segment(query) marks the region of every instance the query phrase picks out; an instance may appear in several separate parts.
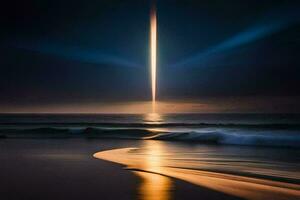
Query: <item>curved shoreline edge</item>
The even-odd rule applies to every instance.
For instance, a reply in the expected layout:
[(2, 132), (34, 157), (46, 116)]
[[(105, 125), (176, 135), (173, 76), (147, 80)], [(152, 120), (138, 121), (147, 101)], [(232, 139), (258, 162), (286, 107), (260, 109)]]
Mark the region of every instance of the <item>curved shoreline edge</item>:
[(96, 158), (120, 164), (129, 169), (141, 171), (144, 173), (159, 175), (181, 180), (195, 185), (237, 197), (248, 199), (258, 200), (269, 199), (273, 197), (277, 197), (274, 199), (295, 199), (300, 198), (300, 188), (299, 184), (289, 183), (253, 177), (249, 177), (237, 175), (191, 169), (183, 168), (176, 168), (168, 166), (152, 165), (153, 166), (145, 164), (147, 162), (145, 157), (137, 154), (138, 148), (123, 148), (119, 149), (116, 149), (98, 152), (93, 155)]

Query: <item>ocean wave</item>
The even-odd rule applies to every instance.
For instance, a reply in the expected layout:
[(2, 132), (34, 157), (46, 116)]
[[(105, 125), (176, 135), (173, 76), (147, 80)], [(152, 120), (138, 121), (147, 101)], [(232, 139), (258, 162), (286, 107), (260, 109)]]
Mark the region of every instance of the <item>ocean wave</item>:
[(58, 138), (73, 137), (96, 138), (106, 138), (129, 139), (141, 139), (144, 137), (152, 136), (157, 134), (147, 129), (131, 128), (107, 128), (85, 127), (70, 128), (62, 127), (37, 127), (35, 128), (16, 128), (0, 129), (0, 138)]
[(38, 127), (36, 128), (20, 128), (0, 129), (0, 138), (24, 138), (28, 137), (43, 138), (78, 137), (91, 138), (106, 138), (127, 139), (156, 140), (179, 141), (201, 143), (209, 144), (230, 145), (266, 146), (267, 147), (287, 147), (300, 148), (300, 131), (296, 130), (268, 130), (262, 129), (258, 130), (254, 130), (243, 128), (236, 129), (218, 128), (214, 128), (213, 130), (202, 128), (184, 130), (178, 129), (155, 130), (144, 128), (116, 128), (82, 127), (73, 127), (69, 128), (63, 127)]
[(146, 138), (148, 139), (161, 140), (172, 140), (194, 142), (209, 143), (229, 145), (238, 145), (259, 146), (263, 146), (286, 147), (291, 147), (300, 148), (300, 135), (292, 134), (284, 132), (278, 133), (274, 133), (266, 131), (264, 132), (254, 132), (250, 133), (245, 131), (235, 131), (231, 132), (225, 131), (226, 132), (212, 131), (194, 131), (190, 132), (180, 132), (160, 133), (154, 136)]

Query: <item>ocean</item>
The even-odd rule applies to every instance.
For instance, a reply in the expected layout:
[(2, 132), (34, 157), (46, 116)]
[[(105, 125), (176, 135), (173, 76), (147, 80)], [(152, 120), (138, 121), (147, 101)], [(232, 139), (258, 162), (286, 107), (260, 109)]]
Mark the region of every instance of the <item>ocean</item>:
[[(274, 199), (300, 199), (300, 114), (294, 114), (150, 114), (142, 115), (102, 114), (0, 114), (0, 160), (2, 164), (0, 168), (0, 184), (7, 199), (19, 199), (25, 197), (29, 199), (54, 199), (81, 199), (88, 195), (105, 199), (158, 199), (162, 200), (173, 199), (198, 199), (202, 196), (206, 199), (251, 199), (255, 200)], [(139, 181), (129, 175), (136, 175)], [(55, 182), (59, 187), (52, 187)], [(193, 190), (187, 190), (193, 186)], [(75, 190), (76, 195), (72, 196)]]
[(77, 137), (130, 139), (180, 141), (224, 145), (241, 145), (292, 148), (300, 148), (300, 114), (155, 114), (151, 114), (133, 114), (129, 115), (125, 114), (0, 114), (0, 137), (5, 138), (39, 137), (43, 138)]

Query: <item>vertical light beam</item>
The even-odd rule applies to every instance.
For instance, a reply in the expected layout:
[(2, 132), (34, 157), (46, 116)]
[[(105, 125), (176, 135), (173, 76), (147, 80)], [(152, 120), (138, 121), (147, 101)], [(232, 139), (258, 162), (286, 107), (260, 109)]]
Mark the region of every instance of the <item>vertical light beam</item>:
[(156, 81), (157, 55), (157, 19), (155, 6), (153, 6), (151, 10), (151, 18), (150, 22), (151, 30), (151, 79), (152, 97), (152, 112), (155, 113), (156, 95)]

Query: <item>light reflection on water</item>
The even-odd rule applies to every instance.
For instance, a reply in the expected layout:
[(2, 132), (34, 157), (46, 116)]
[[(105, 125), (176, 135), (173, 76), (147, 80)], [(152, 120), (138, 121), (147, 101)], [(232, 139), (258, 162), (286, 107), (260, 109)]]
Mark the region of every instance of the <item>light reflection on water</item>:
[(156, 174), (151, 174), (143, 172), (138, 171), (134, 171), (134, 173), (141, 177), (142, 181), (138, 189), (138, 192), (140, 199), (145, 200), (167, 200), (171, 199), (171, 193), (172, 183), (170, 179), (170, 178)]
[[(142, 199), (148, 200), (161, 199), (170, 199), (172, 195), (172, 181), (169, 177), (180, 179), (193, 184), (211, 189), (234, 196), (249, 199), (300, 199), (300, 174), (298, 170), (300, 166), (296, 161), (300, 151), (293, 151), (295, 155), (290, 155), (289, 150), (244, 148), (238, 147), (227, 147), (196, 145), (147, 140), (140, 149), (132, 148), (118, 149), (100, 152), (93, 155), (97, 158), (102, 159), (118, 163), (126, 166), (143, 179), (139, 188), (139, 193)], [(292, 160), (287, 160), (289, 156)]]
[(144, 115), (144, 119), (143, 120), (145, 124), (160, 124), (164, 122), (163, 116), (161, 114), (157, 113), (149, 113)]
[[(139, 187), (138, 192), (142, 200), (167, 200), (171, 199), (171, 194), (170, 192), (172, 187), (172, 183), (170, 179), (170, 178), (158, 174), (148, 173), (141, 171), (134, 171), (134, 174), (135, 173), (142, 178), (142, 181)], [(153, 143), (145, 142), (145, 146), (144, 144), (145, 150), (144, 155), (145, 155), (143, 164), (142, 168), (139, 168), (146, 171), (150, 171), (152, 170), (159, 171), (160, 166), (162, 166), (163, 160), (161, 156), (164, 151), (162, 150), (163, 146), (160, 145), (160, 143)]]

